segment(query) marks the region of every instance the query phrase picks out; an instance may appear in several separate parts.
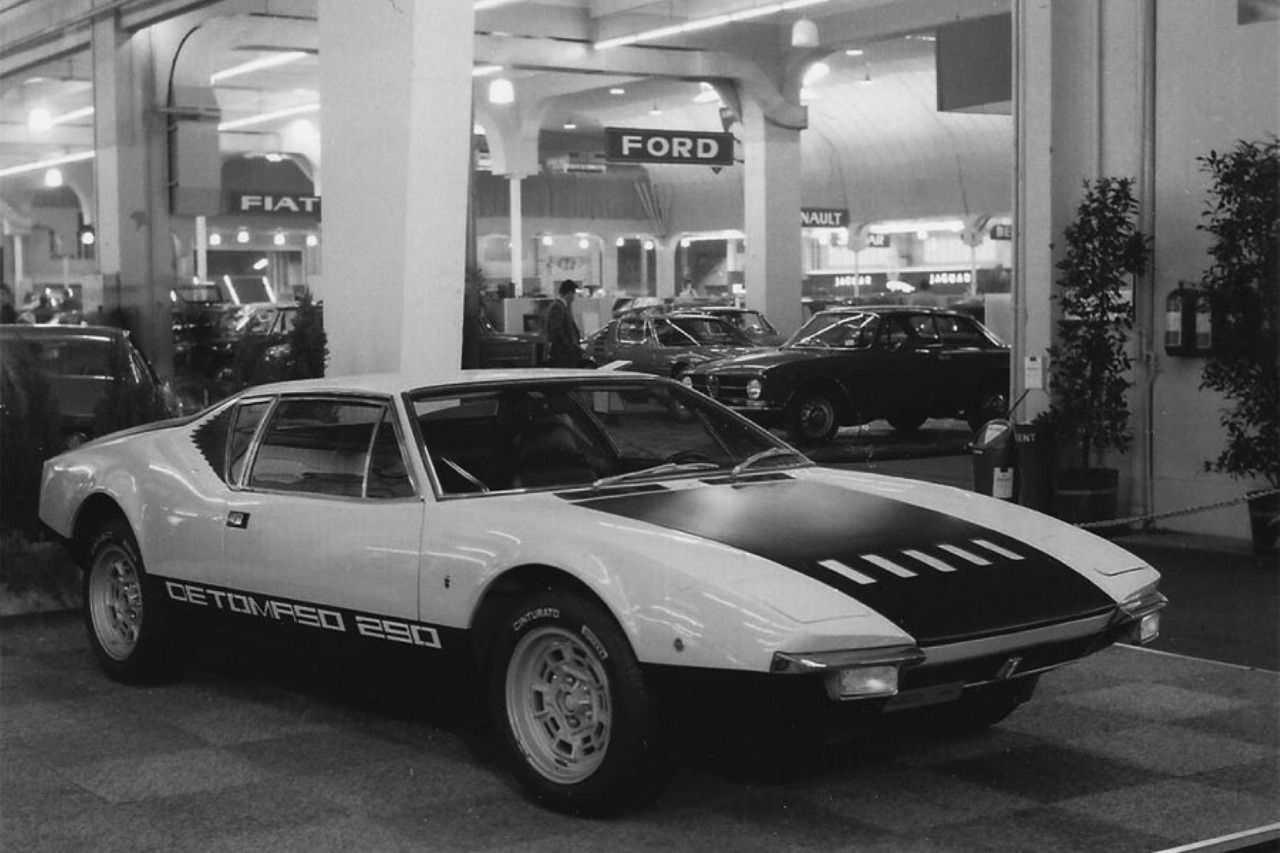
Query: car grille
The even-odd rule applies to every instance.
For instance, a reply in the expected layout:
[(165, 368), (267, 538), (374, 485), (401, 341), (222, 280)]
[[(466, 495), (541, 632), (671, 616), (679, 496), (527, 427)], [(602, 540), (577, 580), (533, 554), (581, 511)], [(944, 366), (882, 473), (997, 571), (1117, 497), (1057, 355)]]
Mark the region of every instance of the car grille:
[(743, 406), (747, 405), (746, 388), (749, 377), (741, 376), (709, 374), (711, 375), (696, 375), (692, 377), (694, 389), (703, 393), (729, 406)]

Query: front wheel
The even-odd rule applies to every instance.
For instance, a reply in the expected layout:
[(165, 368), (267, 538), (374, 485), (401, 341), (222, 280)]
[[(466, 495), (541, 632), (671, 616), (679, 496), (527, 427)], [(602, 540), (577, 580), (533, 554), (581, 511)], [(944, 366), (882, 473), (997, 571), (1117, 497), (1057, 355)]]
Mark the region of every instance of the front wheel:
[(789, 414), (788, 431), (795, 442), (802, 445), (821, 445), (830, 442), (835, 435), (839, 426), (838, 411), (834, 400), (828, 394), (812, 391), (801, 393), (793, 403)]
[(524, 599), (502, 623), (489, 674), (491, 712), (513, 771), (535, 798), (551, 808), (578, 814), (612, 814), (656, 794), (658, 780), (657, 725), (653, 699), (625, 635), (609, 615), (595, 602), (573, 592), (550, 590)]
[(125, 683), (155, 683), (170, 679), (178, 673), (183, 645), (169, 628), (168, 617), (159, 593), (148, 579), (136, 541), (128, 525), (120, 519), (100, 527), (91, 544), (83, 579), (85, 622), (91, 647), (100, 665), (110, 678)]

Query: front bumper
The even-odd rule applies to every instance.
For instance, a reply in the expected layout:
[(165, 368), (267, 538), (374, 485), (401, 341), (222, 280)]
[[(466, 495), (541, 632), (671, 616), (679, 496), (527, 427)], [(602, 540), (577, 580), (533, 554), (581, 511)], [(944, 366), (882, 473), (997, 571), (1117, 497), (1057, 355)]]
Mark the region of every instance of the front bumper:
[(1168, 600), (1153, 588), (1143, 590), (1117, 607), (1065, 622), (1002, 634), (922, 647), (909, 645), (811, 654), (776, 652), (770, 669), (774, 674), (820, 676), (829, 698), (836, 701), (891, 699), (885, 710), (940, 703), (957, 697), (966, 689), (1038, 674), (1074, 662), (1117, 642), (1146, 645), (1158, 637), (1160, 615)]

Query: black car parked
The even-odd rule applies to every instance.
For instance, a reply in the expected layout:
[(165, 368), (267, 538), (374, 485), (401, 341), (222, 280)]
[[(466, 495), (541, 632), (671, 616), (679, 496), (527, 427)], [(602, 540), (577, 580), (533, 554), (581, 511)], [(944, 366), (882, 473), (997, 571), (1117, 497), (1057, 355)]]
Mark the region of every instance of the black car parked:
[(727, 321), (701, 313), (650, 314), (641, 311), (629, 313), (612, 321), (587, 338), (585, 347), (589, 357), (600, 365), (615, 361), (630, 362), (627, 369), (680, 379), (694, 366), (712, 360), (742, 354), (758, 347), (750, 339)]
[(782, 347), (701, 365), (688, 373), (685, 383), (765, 425), (785, 427), (797, 443), (814, 445), (829, 442), (840, 426), (855, 425), (883, 418), (899, 431), (915, 431), (928, 417), (964, 417), (974, 429), (1005, 411), (1010, 375), (1010, 350), (974, 318), (957, 312), (918, 306), (869, 306), (821, 311), (809, 319)]

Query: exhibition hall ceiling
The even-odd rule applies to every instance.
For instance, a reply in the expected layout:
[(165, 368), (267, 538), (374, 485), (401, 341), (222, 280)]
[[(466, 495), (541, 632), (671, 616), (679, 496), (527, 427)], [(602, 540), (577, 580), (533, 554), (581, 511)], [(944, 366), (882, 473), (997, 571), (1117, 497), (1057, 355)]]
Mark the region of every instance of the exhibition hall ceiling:
[[(476, 1), (474, 97), (479, 119), (512, 108), (537, 120), (544, 161), (558, 152), (598, 152), (603, 126), (737, 131), (732, 88), (721, 83), (749, 63), (771, 81), (794, 80), (807, 113), (801, 144), (805, 186), (836, 207), (852, 197), (917, 196), (911, 208), (1006, 210), (1011, 169), (1012, 125), (1006, 102), (964, 114), (937, 110), (936, 34), (941, 26), (1009, 12), (1009, 0), (764, 2), (757, 0), (480, 0)], [(209, 3), (164, 25), (191, 30), (173, 70), (171, 106), (197, 111), (219, 123), (222, 152), (297, 153), (321, 169), (318, 2), (301, 0)], [(42, 182), (46, 168), (13, 171), (29, 164), (92, 157), (95, 123), (90, 51), (43, 51), (55, 59), (22, 65), (56, 35), (60, 47), (86, 36), (71, 11), (84, 0), (18, 0), (0, 10), (0, 196), (10, 203)], [(703, 172), (656, 168), (656, 180), (676, 183), (706, 180)], [(491, 104), (491, 88), (511, 83), (512, 104)], [(56, 34), (50, 25), (60, 8), (68, 25)]]

